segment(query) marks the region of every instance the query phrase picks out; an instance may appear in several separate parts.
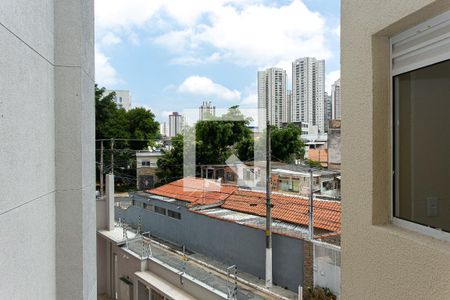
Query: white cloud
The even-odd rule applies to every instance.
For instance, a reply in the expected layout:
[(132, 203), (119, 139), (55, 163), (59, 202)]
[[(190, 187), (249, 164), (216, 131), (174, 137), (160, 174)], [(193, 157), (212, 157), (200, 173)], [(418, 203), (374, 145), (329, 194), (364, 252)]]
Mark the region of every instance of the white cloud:
[(209, 96), (214, 97), (225, 100), (240, 100), (240, 92), (236, 90), (232, 90), (225, 87), (213, 81), (208, 77), (196, 76), (190, 76), (182, 82), (178, 89), (179, 92), (192, 94), (196, 95)]
[(118, 29), (123, 28), (128, 29), (137, 26), (137, 27), (145, 25), (145, 23), (151, 19), (160, 8), (163, 1), (159, 0), (95, 0), (95, 10), (96, 24), (98, 29)]
[(230, 56), (231, 60), (237, 63), (247, 65), (251, 64), (255, 65), (274, 64), (282, 60), (293, 60), (298, 57), (314, 55), (319, 58), (328, 58), (332, 54), (326, 47), (324, 34), (326, 29), (324, 20), (319, 14), (312, 12), (299, 0), (294, 0), (291, 4), (279, 7), (256, 5), (249, 5), (240, 10), (230, 6), (224, 6), (217, 12), (210, 14), (211, 25), (201, 24), (193, 39), (221, 50)]
[(257, 94), (251, 94), (244, 98), (241, 103), (242, 106), (254, 106), (256, 105), (258, 101), (258, 97)]
[(109, 32), (102, 37), (100, 42), (102, 45), (109, 46), (118, 44), (122, 42), (121, 38), (112, 32)]
[[(325, 42), (325, 33), (334, 29), (326, 28), (324, 18), (319, 14), (308, 9), (301, 0), (293, 0), (289, 4), (279, 5), (264, 5), (262, 0), (130, 0), (96, 0), (96, 15), (97, 33), (99, 40), (112, 31), (123, 40), (128, 38), (137, 43), (135, 36), (135, 29), (146, 29), (154, 43), (168, 49), (175, 57), (171, 63), (184, 64), (199, 64), (223, 60), (242, 65), (253, 65), (260, 66), (276, 64), (281, 61), (292, 61), (298, 57), (313, 56), (326, 59), (332, 56)], [(213, 54), (215, 59), (210, 59)]]
[(95, 57), (96, 81), (100, 86), (111, 87), (120, 82), (119, 76), (116, 71), (110, 63), (108, 58), (96, 47), (95, 52)]
[(334, 29), (334, 33), (339, 37), (340, 37), (341, 30), (341, 26), (339, 25)]
[(334, 82), (340, 78), (340, 70), (335, 70), (330, 72), (326, 75), (325, 86), (325, 90), (330, 96), (331, 92), (331, 87)]
[(209, 56), (204, 58), (200, 58), (192, 56), (181, 56), (171, 60), (172, 65), (173, 64), (184, 65), (196, 65), (207, 64), (219, 61), (222, 57), (220, 53), (215, 52)]

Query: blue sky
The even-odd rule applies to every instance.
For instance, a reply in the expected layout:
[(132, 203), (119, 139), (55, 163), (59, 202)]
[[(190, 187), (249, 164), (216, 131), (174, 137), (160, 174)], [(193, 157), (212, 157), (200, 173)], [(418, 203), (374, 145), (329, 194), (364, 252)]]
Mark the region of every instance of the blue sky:
[(331, 83), (339, 77), (340, 66), (339, 57), (339, 0), (287, 0), (281, 1), (246, 0), (96, 0), (96, 81), (102, 86), (112, 89), (127, 89), (131, 91), (134, 106), (143, 106), (152, 110), (159, 121), (165, 121), (169, 112), (196, 108), (206, 99), (222, 109), (237, 104), (244, 108), (256, 108), (256, 71), (269, 67), (276, 66), (285, 68), (290, 79), (291, 62), (299, 57), (312, 56), (326, 60), (326, 71), (327, 77), (326, 90), (330, 90)]

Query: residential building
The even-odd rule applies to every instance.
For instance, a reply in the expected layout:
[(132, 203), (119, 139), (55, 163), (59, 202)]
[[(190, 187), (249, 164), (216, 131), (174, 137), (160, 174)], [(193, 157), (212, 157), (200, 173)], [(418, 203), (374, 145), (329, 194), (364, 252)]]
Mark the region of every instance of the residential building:
[(181, 133), (184, 125), (184, 120), (182, 114), (181, 116), (178, 112), (174, 112), (170, 115), (169, 116), (169, 137), (173, 137)]
[(316, 197), (328, 197), (334, 199), (340, 199), (340, 173), (326, 170), (314, 170), (312, 174), (309, 172), (310, 168), (308, 167), (296, 165), (287, 165), (282, 167), (273, 169), (272, 172), (272, 187), (274, 191), (285, 192), (296, 194), (298, 194), (304, 197), (309, 197), (311, 190), (311, 175), (313, 178), (312, 191)]
[[(265, 116), (261, 115), (259, 120), (268, 120), (270, 124), (279, 127), (286, 117), (284, 115), (287, 104), (286, 102), (287, 98), (287, 90), (286, 71), (280, 68), (270, 68), (263, 71), (258, 71), (258, 108), (266, 114)], [(265, 127), (265, 122), (262, 126)]]
[(324, 115), (325, 121), (324, 119), (325, 125), (325, 132), (327, 132), (328, 134), (329, 122), (332, 118), (333, 107), (332, 102), (332, 95), (327, 95), (329, 94), (325, 92), (325, 96), (324, 97), (325, 101), (324, 106)]
[[(265, 224), (264, 193), (243, 190), (231, 185), (217, 185), (217, 189), (211, 190), (211, 184), (217, 184), (203, 179), (185, 178), (154, 189), (132, 195), (132, 203), (127, 207), (115, 207), (116, 218), (126, 219), (134, 228), (139, 226), (139, 219), (143, 220), (140, 226), (142, 231), (151, 230), (152, 235), (186, 250), (217, 261), (226, 266), (237, 265), (240, 273), (247, 274), (246, 278), (265, 278), (265, 256), (264, 237)], [(299, 285), (311, 287), (314, 274), (313, 266), (312, 243), (306, 239), (308, 232), (308, 200), (297, 196), (273, 193), (273, 261), (273, 281), (280, 286), (296, 293)], [(339, 242), (340, 222), (340, 202), (314, 199), (314, 234), (317, 240)]]
[[(240, 246), (235, 243), (226, 244), (220, 239), (227, 240), (234, 234), (236, 239), (245, 242), (246, 235), (252, 241), (259, 241), (258, 230), (225, 221), (227, 218), (246, 217), (250, 225), (249, 215), (221, 209), (221, 214), (217, 216), (217, 209), (194, 210), (190, 202), (168, 197), (160, 196), (161, 188), (154, 193), (137, 193), (129, 199), (114, 203), (112, 184), (108, 188), (107, 198), (97, 200), (97, 232), (98, 258), (97, 264), (99, 297), (124, 300), (131, 299), (284, 299), (297, 299), (296, 291), (290, 291), (281, 286), (274, 286), (268, 290), (259, 278), (244, 271), (244, 265), (227, 263), (233, 256), (245, 258), (252, 256), (259, 257), (258, 250), (254, 253), (247, 253), (244, 248), (234, 254), (226, 261), (220, 261), (213, 255), (220, 251), (220, 246), (226, 251)], [(294, 238), (281, 237), (276, 240), (280, 247), (302, 246), (302, 241)], [(301, 269), (293, 266), (286, 271), (292, 275), (300, 275)], [(296, 258), (302, 260), (298, 249), (290, 248), (287, 253), (294, 253)], [(221, 229), (229, 230), (231, 232), (214, 236), (209, 235)], [(209, 248), (207, 255), (194, 251), (198, 247)], [(191, 243), (184, 242), (183, 236), (188, 239), (196, 234), (196, 239), (190, 239)], [(107, 183), (113, 183), (113, 176), (108, 174)], [(172, 187), (168, 184), (163, 190), (170, 192)], [(261, 217), (253, 216), (253, 222), (260, 221)], [(175, 186), (173, 192), (184, 192)], [(118, 219), (114, 221), (114, 209)], [(187, 196), (186, 192), (179, 197)], [(296, 266), (302, 266), (302, 261)], [(293, 227), (290, 232), (295, 232)], [(205, 244), (208, 239), (210, 244)], [(277, 229), (283, 228), (278, 225)]]
[(310, 57), (306, 57), (295, 60), (292, 64), (292, 91), (293, 95), (292, 116), (292, 121), (308, 123), (313, 126), (317, 126), (320, 133), (325, 132), (324, 113), (325, 73), (325, 61)]
[(292, 107), (293, 101), (292, 90), (287, 90), (286, 103), (286, 105), (284, 105), (283, 115), (283, 119), (282, 122), (285, 123), (293, 123), (292, 118)]
[(332, 120), (329, 122), (328, 143), (327, 141), (328, 153), (328, 158), (327, 165), (329, 169), (336, 170), (341, 170), (341, 120)]
[[(245, 163), (223, 165), (204, 165), (200, 166), (200, 178), (215, 180), (223, 184), (227, 184), (258, 191), (264, 190), (265, 162), (247, 162)], [(304, 197), (308, 197), (310, 192), (310, 180), (309, 167), (298, 165), (291, 165), (279, 162), (272, 162), (272, 187), (274, 191), (285, 192), (290, 192), (300, 195)], [(335, 171), (321, 170), (315, 170), (313, 175), (315, 179), (313, 192), (319, 197), (329, 197), (337, 199), (340, 198), (340, 173)], [(322, 154), (323, 157), (319, 157), (321, 163), (326, 167), (327, 165), (327, 150), (316, 150), (312, 149), (310, 152), (314, 150)], [(315, 156), (309, 159), (315, 160)]]
[(160, 133), (162, 137), (168, 137), (169, 135), (169, 127), (167, 123), (168, 122), (161, 122), (160, 125)]
[(114, 101), (119, 108), (123, 108), (128, 111), (131, 107), (132, 103), (131, 95), (129, 90), (105, 90), (105, 93), (106, 95), (113, 92), (115, 93), (114, 100)]
[(150, 188), (154, 188), (155, 184), (159, 182), (158, 178), (156, 174), (158, 170), (157, 161), (162, 155), (162, 151), (141, 151), (136, 153), (136, 170), (137, 186), (138, 190), (142, 190)]
[(415, 1), (391, 0), (370, 1), (366, 0), (343, 0), (341, 4), (341, 79), (343, 103), (342, 108), (342, 161), (343, 187), (342, 276), (342, 299), (450, 299), (450, 198), (448, 184), (450, 166), (449, 159), (449, 141), (446, 137), (450, 135), (450, 125), (448, 121), (450, 76), (449, 58), (450, 14), (450, 0), (421, 0)]
[(341, 88), (340, 79), (337, 79), (332, 86), (331, 98), (332, 108), (332, 115), (330, 119), (339, 120), (341, 119)]
[(321, 166), (327, 168), (329, 164), (329, 153), (328, 155), (329, 150), (327, 148), (323, 147), (318, 147), (320, 148), (309, 148), (306, 152), (304, 157), (308, 159), (317, 162), (319, 162)]
[(94, 0), (81, 0), (76, 2), (54, 1), (2, 1), (0, 16), (0, 64), (2, 68), (0, 79), (1, 92), (0, 109), (0, 179), (1, 185), (0, 208), (0, 239), (2, 246), (0, 257), (0, 299), (96, 299), (95, 194), (95, 155), (94, 8)]
[(199, 108), (199, 120), (203, 120), (211, 118), (211, 117), (215, 117), (215, 106), (212, 106), (211, 101), (204, 101), (200, 107)]
[(302, 125), (302, 133), (301, 138), (305, 143), (306, 146), (311, 149), (326, 149), (327, 145), (327, 133), (319, 132), (319, 130), (318, 126), (309, 124), (310, 123), (301, 123)]

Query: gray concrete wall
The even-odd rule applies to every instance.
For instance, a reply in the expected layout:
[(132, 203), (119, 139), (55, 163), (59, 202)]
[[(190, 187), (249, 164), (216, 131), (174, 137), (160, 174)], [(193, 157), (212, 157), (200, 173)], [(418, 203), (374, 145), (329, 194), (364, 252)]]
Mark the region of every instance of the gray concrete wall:
[(93, 0), (43, 0), (39, 1), (3, 0), (0, 6), (0, 64), (2, 71), (0, 78), (0, 180), (2, 188), (0, 198), (0, 241), (2, 245), (0, 260), (0, 299), (96, 299), (95, 253), (94, 142), (94, 91)]
[[(264, 231), (235, 223), (229, 222), (190, 212), (187, 208), (175, 203), (170, 203), (157, 200), (150, 200), (149, 203), (179, 212), (182, 216), (181, 220), (174, 219), (136, 206), (130, 206), (126, 211), (116, 207), (116, 218), (125, 218), (127, 223), (137, 225), (138, 217), (142, 216), (144, 230), (149, 231), (154, 235), (178, 245), (184, 245), (189, 249), (220, 261), (227, 265), (237, 264), (238, 269), (252, 274), (262, 278), (265, 276), (265, 240)], [(274, 268), (273, 279), (276, 284), (297, 292), (298, 285), (303, 282), (303, 241), (285, 236), (274, 234), (273, 239), (273, 264)], [(135, 197), (136, 201), (141, 201), (145, 198)]]
[(328, 165), (329, 169), (340, 169), (341, 161), (341, 121), (337, 120), (330, 121), (330, 125), (328, 133)]

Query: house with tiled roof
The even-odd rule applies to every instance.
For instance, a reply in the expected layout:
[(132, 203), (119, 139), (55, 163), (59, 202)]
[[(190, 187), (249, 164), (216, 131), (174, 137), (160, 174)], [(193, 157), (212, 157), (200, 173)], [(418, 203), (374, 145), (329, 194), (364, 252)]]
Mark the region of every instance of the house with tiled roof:
[[(222, 262), (226, 265), (237, 265), (240, 270), (264, 279), (265, 243), (265, 193), (241, 189), (234, 185), (222, 184), (216, 181), (194, 178), (184, 178), (144, 192), (138, 192), (132, 195), (131, 205), (116, 207), (115, 217), (137, 227), (138, 220), (142, 220), (142, 229), (161, 239), (194, 252), (200, 253)], [(311, 286), (313, 277), (313, 262), (312, 245), (308, 238), (308, 200), (297, 195), (274, 192), (272, 196), (273, 261), (273, 279), (275, 284), (296, 292), (299, 285)], [(341, 207), (339, 201), (333, 201), (314, 199), (314, 235), (316, 240), (330, 241), (339, 244)]]

